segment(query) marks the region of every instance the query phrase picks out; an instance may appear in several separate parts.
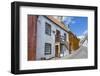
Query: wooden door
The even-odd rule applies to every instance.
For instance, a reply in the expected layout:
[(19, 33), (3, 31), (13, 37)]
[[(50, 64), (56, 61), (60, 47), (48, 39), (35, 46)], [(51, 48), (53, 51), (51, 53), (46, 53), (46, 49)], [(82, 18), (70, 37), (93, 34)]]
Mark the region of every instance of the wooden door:
[(56, 45), (55, 48), (55, 57), (58, 57), (58, 45)]

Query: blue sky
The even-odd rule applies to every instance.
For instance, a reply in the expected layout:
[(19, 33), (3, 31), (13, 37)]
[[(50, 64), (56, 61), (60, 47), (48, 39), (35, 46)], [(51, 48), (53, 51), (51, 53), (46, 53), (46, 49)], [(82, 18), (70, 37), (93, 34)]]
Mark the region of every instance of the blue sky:
[(87, 33), (88, 25), (88, 17), (84, 17), (80, 16), (81, 17), (77, 16), (66, 16), (66, 18), (65, 16), (63, 21), (67, 26), (68, 24), (70, 29), (76, 36), (80, 36), (84, 34), (85, 33)]

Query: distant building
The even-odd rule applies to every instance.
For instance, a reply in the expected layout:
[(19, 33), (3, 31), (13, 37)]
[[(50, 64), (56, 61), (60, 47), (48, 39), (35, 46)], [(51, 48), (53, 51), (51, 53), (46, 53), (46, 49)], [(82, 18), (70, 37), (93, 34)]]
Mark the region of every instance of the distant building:
[(84, 37), (80, 39), (80, 43), (79, 44), (80, 46), (84, 46), (87, 47), (88, 45), (88, 35), (86, 35), (88, 34), (84, 35)]

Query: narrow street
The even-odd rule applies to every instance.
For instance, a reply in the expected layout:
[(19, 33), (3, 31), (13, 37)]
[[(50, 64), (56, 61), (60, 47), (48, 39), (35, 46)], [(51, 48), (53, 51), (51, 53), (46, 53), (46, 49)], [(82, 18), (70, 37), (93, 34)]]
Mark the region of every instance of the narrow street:
[(62, 59), (77, 59), (88, 58), (88, 54), (87, 47), (83, 46), (82, 46), (78, 49), (80, 50), (78, 50), (74, 53), (71, 55), (60, 58)]
[(53, 58), (53, 60), (57, 59), (55, 60), (62, 59), (81, 59), (88, 58), (88, 51), (86, 46), (82, 46), (77, 50), (75, 51), (77, 52), (73, 52), (75, 53), (68, 55), (70, 56), (66, 56), (59, 58)]

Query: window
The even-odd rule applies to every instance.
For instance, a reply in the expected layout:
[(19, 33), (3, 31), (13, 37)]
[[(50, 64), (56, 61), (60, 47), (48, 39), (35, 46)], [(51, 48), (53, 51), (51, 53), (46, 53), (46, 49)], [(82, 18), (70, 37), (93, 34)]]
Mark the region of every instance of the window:
[(47, 23), (45, 23), (45, 32), (47, 35), (51, 35), (51, 25)]
[(49, 43), (45, 43), (45, 55), (47, 55), (51, 54), (51, 44)]
[(64, 39), (66, 42), (66, 33), (64, 33)]

